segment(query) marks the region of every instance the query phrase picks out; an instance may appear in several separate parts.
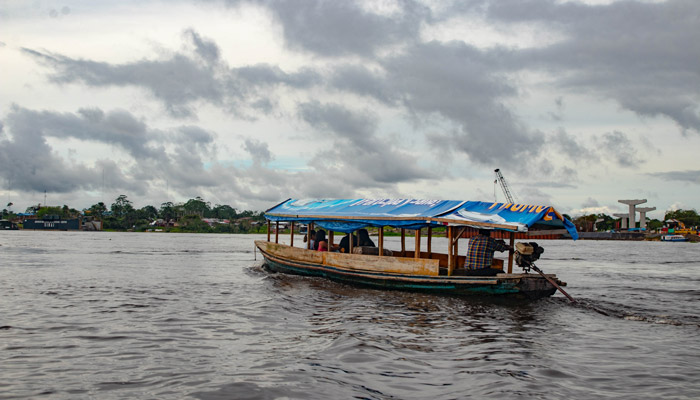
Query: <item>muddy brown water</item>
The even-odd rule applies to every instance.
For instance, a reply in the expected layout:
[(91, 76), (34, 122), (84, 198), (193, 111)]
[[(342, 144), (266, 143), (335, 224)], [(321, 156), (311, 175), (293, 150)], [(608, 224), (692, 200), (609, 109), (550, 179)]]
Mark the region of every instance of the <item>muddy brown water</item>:
[[(491, 298), (463, 298), (357, 288), (321, 279), (270, 273), (263, 269), (261, 255), (254, 252), (253, 241), (265, 235), (226, 235), (139, 233), (0, 231), (0, 398), (103, 399), (317, 399), (340, 398), (385, 399), (526, 398), (549, 399), (574, 398), (700, 398), (700, 245), (687, 243), (588, 241), (538, 241), (546, 250), (537, 266), (569, 283), (566, 291), (580, 302), (572, 304), (560, 294), (546, 299), (526, 302)], [(398, 239), (387, 237), (387, 247), (398, 249)], [(444, 239), (434, 239), (433, 249), (439, 249)]]

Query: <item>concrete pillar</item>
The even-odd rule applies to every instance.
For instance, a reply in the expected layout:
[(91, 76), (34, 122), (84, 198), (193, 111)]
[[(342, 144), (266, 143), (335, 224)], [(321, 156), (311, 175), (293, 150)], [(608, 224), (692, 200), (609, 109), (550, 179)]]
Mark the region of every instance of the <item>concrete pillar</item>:
[(635, 216), (635, 206), (646, 202), (648, 200), (644, 199), (639, 199), (637, 200), (618, 200), (619, 203), (626, 204), (629, 206), (629, 214), (628, 212), (629, 220), (629, 225), (628, 223), (629, 229), (632, 229), (636, 227)]
[(627, 214), (616, 213), (612, 215), (619, 218), (621, 218), (621, 224), (620, 229), (627, 229), (628, 225), (627, 226), (628, 220), (628, 214)]
[(639, 207), (641, 208), (637, 208), (637, 212), (641, 213), (640, 214), (640, 229), (645, 230), (647, 225), (646, 224), (646, 213), (652, 211), (656, 210), (656, 207)]

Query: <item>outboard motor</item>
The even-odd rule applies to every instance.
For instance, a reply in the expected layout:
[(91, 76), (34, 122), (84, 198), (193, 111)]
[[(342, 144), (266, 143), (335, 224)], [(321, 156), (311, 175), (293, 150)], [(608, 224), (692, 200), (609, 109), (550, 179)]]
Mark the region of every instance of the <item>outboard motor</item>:
[(516, 244), (515, 259), (517, 265), (521, 268), (527, 273), (534, 264), (535, 261), (539, 259), (540, 255), (544, 252), (544, 249), (535, 242), (530, 242), (526, 243), (520, 242)]

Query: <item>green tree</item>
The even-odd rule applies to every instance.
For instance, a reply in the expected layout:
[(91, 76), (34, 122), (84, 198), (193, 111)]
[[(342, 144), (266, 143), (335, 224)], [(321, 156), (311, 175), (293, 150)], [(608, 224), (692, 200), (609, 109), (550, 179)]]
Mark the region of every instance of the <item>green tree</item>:
[(664, 220), (675, 219), (682, 222), (687, 227), (691, 227), (700, 225), (700, 215), (694, 210), (676, 210), (666, 212)]
[(236, 215), (236, 210), (232, 207), (228, 205), (221, 205), (217, 204), (211, 211), (213, 217), (221, 219), (227, 219), (231, 220), (236, 218), (237, 214)]
[(120, 195), (111, 206), (111, 210), (113, 214), (116, 218), (122, 218), (126, 216), (130, 213), (134, 211), (134, 208), (131, 201), (127, 199), (127, 195)]
[(647, 229), (650, 230), (655, 230), (659, 229), (663, 226), (663, 222), (658, 220), (659, 219), (652, 219), (647, 222)]
[(171, 202), (166, 202), (161, 204), (161, 206), (159, 210), (159, 217), (165, 220), (168, 221), (172, 219), (175, 219), (177, 215), (174, 206), (175, 205)]
[(132, 227), (136, 221), (138, 216), (130, 200), (128, 200), (126, 195), (120, 195), (111, 206), (111, 210), (115, 219), (115, 224), (114, 228), (119, 229), (127, 229)]
[(204, 201), (201, 197), (198, 196), (194, 199), (190, 199), (184, 204), (184, 208), (186, 212), (186, 215), (198, 215), (201, 217), (205, 217), (209, 216), (210, 207), (209, 203)]
[[(47, 216), (58, 216), (62, 218), (67, 217), (66, 212), (63, 207), (55, 207), (51, 206), (53, 207), (41, 207), (36, 213), (37, 218), (43, 218)], [(67, 211), (67, 206), (66, 209)]]
[(153, 206), (152, 205), (148, 205), (138, 210), (140, 214), (138, 214), (140, 219), (151, 219), (149, 220), (157, 219), (159, 214), (158, 210)]
[(107, 209), (106, 205), (102, 202), (98, 202), (98, 203), (93, 205), (87, 210), (88, 214), (96, 218), (102, 218), (107, 211)]

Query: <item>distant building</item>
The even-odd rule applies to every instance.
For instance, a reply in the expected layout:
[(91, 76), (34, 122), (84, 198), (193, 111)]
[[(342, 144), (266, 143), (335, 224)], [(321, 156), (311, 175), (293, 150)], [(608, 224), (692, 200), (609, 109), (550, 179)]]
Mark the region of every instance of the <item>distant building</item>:
[(0, 230), (16, 230), (18, 229), (18, 225), (8, 220), (2, 219), (4, 220), (0, 220)]

